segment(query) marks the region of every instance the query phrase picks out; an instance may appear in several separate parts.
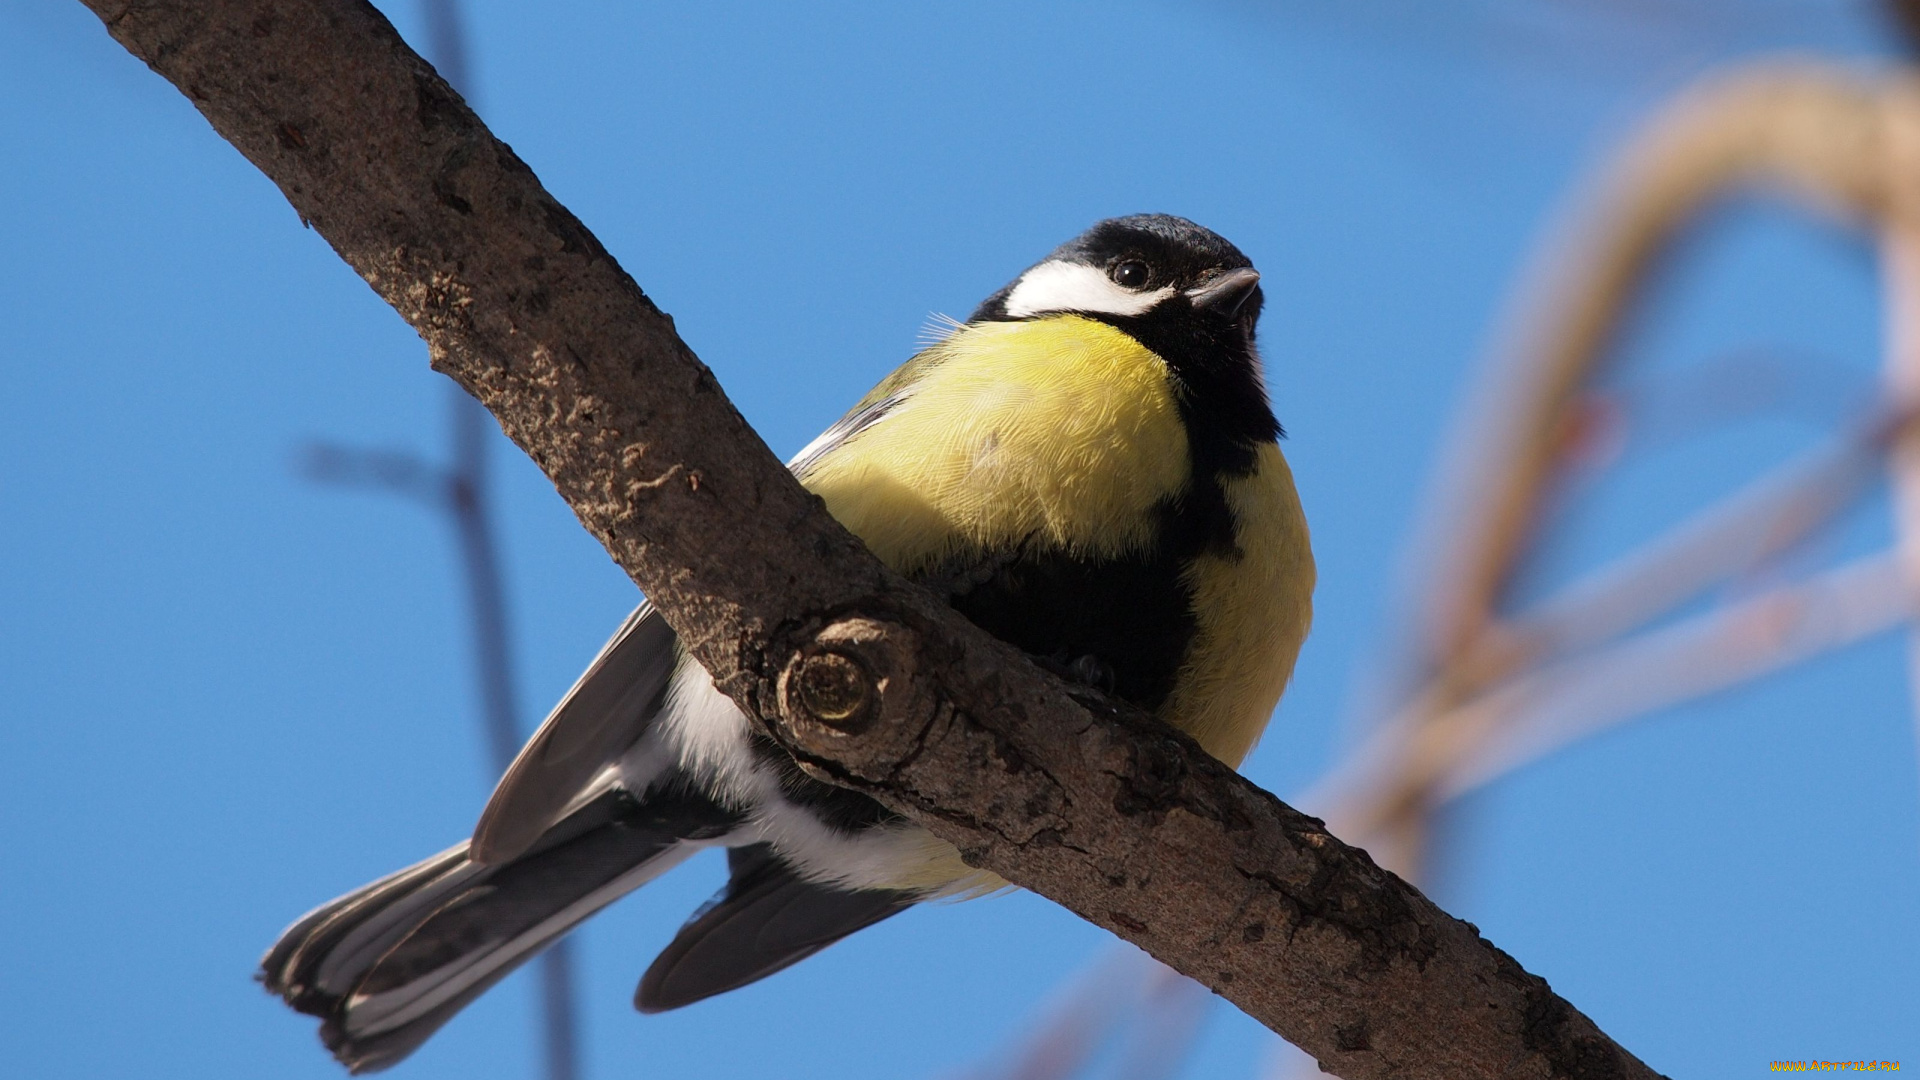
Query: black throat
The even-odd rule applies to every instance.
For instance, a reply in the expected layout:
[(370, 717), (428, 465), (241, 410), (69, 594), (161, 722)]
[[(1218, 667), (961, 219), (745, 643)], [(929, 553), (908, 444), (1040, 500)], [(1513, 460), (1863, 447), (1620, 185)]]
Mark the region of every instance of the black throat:
[(1118, 328), (1162, 358), (1169, 366), (1175, 403), (1189, 443), (1190, 471), (1189, 482), (1167, 514), (1168, 540), (1187, 557), (1204, 553), (1236, 556), (1235, 523), (1221, 481), (1253, 474), (1259, 448), (1283, 436), (1282, 428), (1272, 413), (1250, 343), (1237, 325), (1221, 320), (1197, 318), (1177, 300), (1138, 316), (1097, 313), (1078, 313)]

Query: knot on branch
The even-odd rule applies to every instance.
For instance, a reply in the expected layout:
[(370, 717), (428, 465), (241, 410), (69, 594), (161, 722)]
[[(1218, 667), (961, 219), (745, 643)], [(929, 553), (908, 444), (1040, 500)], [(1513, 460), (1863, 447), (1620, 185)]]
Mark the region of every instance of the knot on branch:
[(859, 773), (886, 771), (908, 756), (932, 714), (932, 695), (916, 685), (919, 636), (899, 623), (856, 615), (833, 622), (800, 647), (786, 663), (778, 682), (779, 704), (797, 751), (818, 751)]
[(815, 721), (847, 734), (859, 734), (871, 727), (878, 691), (874, 677), (858, 659), (841, 652), (822, 652), (799, 659), (794, 668), (793, 685), (796, 702)]

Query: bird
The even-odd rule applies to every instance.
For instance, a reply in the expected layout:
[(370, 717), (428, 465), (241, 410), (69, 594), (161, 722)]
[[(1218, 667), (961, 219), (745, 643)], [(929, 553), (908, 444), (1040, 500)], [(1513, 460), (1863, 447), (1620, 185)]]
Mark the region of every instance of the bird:
[[(1061, 678), (1153, 713), (1232, 767), (1242, 763), (1278, 704), (1308, 630), (1315, 573), (1307, 527), (1267, 393), (1255, 332), (1265, 298), (1251, 260), (1223, 237), (1182, 217), (1146, 213), (1101, 221), (1035, 263), (933, 339), (788, 463), (798, 480), (883, 561)], [(492, 793), (469, 840), (321, 906), (294, 922), (264, 956), (258, 978), (295, 1010), (320, 1017), (322, 1043), (353, 1073), (381, 1070), (409, 1055), (466, 1004), (594, 913), (705, 848), (726, 848), (727, 884), (689, 919), (640, 979), (634, 1001), (642, 1013), (679, 1008), (762, 979), (920, 902), (995, 893), (1007, 883), (967, 865), (953, 847), (867, 796), (810, 778), (720, 692), (656, 609), (642, 601), (541, 724)]]

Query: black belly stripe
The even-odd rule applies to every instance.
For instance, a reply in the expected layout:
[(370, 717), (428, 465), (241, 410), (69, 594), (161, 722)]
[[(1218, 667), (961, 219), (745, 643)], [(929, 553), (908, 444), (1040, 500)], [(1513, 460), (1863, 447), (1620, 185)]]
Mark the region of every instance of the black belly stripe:
[(1027, 550), (1008, 555), (953, 559), (918, 577), (972, 622), (1058, 672), (1090, 682), (1142, 708), (1155, 709), (1167, 699), (1196, 628), (1191, 591), (1180, 578), (1185, 556), (1167, 526), (1178, 518), (1169, 506), (1155, 542), (1142, 553), (1119, 558), (1090, 559), (1058, 550)]

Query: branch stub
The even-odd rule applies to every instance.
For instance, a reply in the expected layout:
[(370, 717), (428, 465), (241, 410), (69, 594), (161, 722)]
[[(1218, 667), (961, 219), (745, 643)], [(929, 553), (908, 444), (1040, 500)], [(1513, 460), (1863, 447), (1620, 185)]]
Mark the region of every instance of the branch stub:
[(876, 694), (872, 675), (859, 660), (837, 651), (829, 651), (800, 656), (790, 684), (797, 703), (812, 719), (835, 730), (849, 734), (859, 734), (871, 727), (877, 710), (873, 707)]
[(843, 759), (842, 764), (860, 771), (847, 754), (869, 766), (882, 766), (911, 751), (913, 740), (932, 715), (931, 698), (916, 682), (919, 639), (913, 631), (898, 622), (862, 616), (844, 616), (823, 627), (795, 651), (782, 669), (778, 689), (779, 705), (798, 747)]

